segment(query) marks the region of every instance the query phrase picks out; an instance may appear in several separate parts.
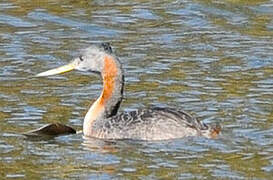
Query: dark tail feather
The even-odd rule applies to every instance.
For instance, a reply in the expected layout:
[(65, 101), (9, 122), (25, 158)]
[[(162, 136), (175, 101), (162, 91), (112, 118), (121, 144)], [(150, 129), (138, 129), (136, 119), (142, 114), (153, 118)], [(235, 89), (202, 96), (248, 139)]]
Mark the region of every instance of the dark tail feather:
[(42, 136), (56, 136), (70, 134), (75, 134), (76, 132), (76, 130), (69, 126), (58, 123), (51, 123), (53, 124), (49, 124), (37, 129), (29, 131), (25, 133), (22, 134), (29, 137)]

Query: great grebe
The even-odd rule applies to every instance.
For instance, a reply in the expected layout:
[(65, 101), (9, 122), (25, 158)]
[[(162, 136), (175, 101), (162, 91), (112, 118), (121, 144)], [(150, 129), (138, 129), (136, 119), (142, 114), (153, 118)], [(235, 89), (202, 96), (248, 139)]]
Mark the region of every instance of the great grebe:
[[(121, 64), (116, 56), (115, 56), (109, 43), (104, 43), (98, 46), (93, 45), (85, 49), (81, 52), (81, 55), (68, 64), (36, 75), (38, 77), (54, 75), (70, 71), (74, 69), (82, 71), (89, 71), (101, 74), (103, 82), (103, 89), (101, 94), (88, 111), (84, 119), (83, 128), (83, 132), (84, 136), (106, 139), (124, 139), (147, 140), (164, 140), (177, 138), (181, 138), (189, 136), (204, 136), (208, 138), (216, 138), (220, 131), (220, 126), (212, 127), (200, 122), (200, 121), (185, 112), (171, 108), (156, 108), (140, 109), (135, 111), (118, 113), (119, 108), (123, 97), (124, 78)], [(56, 125), (49, 127), (55, 129)]]

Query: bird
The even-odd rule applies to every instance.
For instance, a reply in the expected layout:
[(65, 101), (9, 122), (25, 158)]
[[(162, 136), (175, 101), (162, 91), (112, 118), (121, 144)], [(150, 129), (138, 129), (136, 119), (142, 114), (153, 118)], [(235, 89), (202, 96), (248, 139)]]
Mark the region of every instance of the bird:
[[(221, 128), (218, 124), (214, 126), (205, 124), (189, 114), (178, 108), (166, 107), (157, 107), (141, 108), (133, 111), (125, 112), (118, 112), (123, 99), (124, 85), (124, 75), (122, 65), (112, 49), (110, 43), (99, 43), (101, 44), (92, 45), (80, 51), (80, 55), (66, 65), (37, 74), (36, 77), (44, 77), (64, 73), (72, 70), (87, 71), (100, 75), (103, 83), (103, 88), (100, 95), (87, 112), (83, 122), (83, 136), (102, 139), (125, 139), (151, 141), (166, 140), (181, 138), (192, 136), (202, 136), (208, 138), (215, 138), (219, 135)], [(75, 131), (68, 127), (69, 132), (63, 132), (66, 127), (60, 132), (65, 134), (70, 132), (75, 133)], [(53, 125), (53, 127), (63, 127), (58, 122), (58, 125)], [(38, 131), (39, 133), (47, 131), (40, 128)], [(49, 129), (52, 129), (52, 125), (48, 125)], [(58, 135), (56, 129), (54, 129), (54, 133)], [(37, 131), (31, 131), (32, 134)]]

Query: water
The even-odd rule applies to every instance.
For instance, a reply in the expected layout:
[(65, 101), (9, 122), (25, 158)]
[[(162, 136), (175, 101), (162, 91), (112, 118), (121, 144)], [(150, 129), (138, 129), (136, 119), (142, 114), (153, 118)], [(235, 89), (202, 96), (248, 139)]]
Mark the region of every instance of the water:
[[(26, 1), (0, 1), (0, 133), (0, 176), (6, 179), (127, 179), (191, 179), (195, 178), (220, 179), (270, 179), (273, 171), (273, 37), (273, 5), (272, 1), (175, 1), (121, 1), (117, 2), (99, 1), (54, 1), (40, 2)], [(54, 139), (34, 140), (25, 139), (20, 133), (36, 128), (48, 123), (59, 122), (70, 125), (81, 131), (83, 118), (89, 104), (97, 98), (101, 89), (100, 79), (87, 73), (74, 72), (47, 78), (32, 78), (35, 74), (67, 63), (77, 55), (78, 51), (91, 43), (110, 42), (123, 65), (126, 77), (126, 91), (121, 110), (127, 111), (150, 105), (180, 107), (208, 123), (221, 123), (223, 130), (220, 139), (190, 138), (159, 142), (105, 141), (94, 139), (84, 139), (81, 134), (58, 137)]]

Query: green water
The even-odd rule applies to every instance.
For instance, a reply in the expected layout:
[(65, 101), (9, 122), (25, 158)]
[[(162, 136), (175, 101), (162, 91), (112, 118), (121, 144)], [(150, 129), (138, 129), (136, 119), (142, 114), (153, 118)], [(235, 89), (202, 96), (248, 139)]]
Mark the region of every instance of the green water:
[[(4, 179), (184, 179), (271, 179), (273, 170), (273, 16), (273, 2), (264, 0), (260, 1), (232, 0), (219, 1), (124, 1), (37, 1), (23, 0), (21, 1), (0, 1), (0, 176)], [(190, 138), (161, 142), (104, 141), (95, 139), (84, 139), (81, 134), (65, 136), (47, 140), (30, 140), (23, 137), (20, 133), (36, 128), (48, 123), (59, 122), (70, 125), (81, 131), (84, 116), (89, 106), (100, 94), (101, 83), (99, 78), (88, 73), (74, 72), (47, 78), (32, 78), (38, 73), (65, 64), (78, 55), (78, 50), (87, 47), (91, 43), (110, 42), (115, 52), (122, 62), (126, 78), (125, 98), (120, 111), (126, 111), (153, 105), (162, 107), (169, 106), (182, 108), (207, 123), (220, 123), (224, 130), (218, 139)]]

